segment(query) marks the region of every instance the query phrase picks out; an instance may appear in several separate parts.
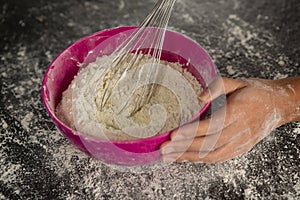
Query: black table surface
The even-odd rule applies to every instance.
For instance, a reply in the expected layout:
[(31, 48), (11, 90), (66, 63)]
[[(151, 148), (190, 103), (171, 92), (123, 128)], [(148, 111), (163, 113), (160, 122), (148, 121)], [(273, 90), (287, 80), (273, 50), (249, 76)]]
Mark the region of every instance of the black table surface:
[[(41, 100), (41, 82), (48, 65), (61, 50), (82, 37), (107, 28), (125, 25), (138, 25), (153, 6), (155, 0), (113, 0), (109, 1), (97, 0), (59, 0), (27, 0), (23, 1), (11, 0), (1, 0), (0, 5), (0, 89), (0, 199), (158, 199), (300, 199), (300, 123), (290, 123), (276, 129), (249, 152), (232, 160), (219, 164), (198, 164), (184, 163), (174, 164), (154, 170), (137, 173), (115, 169), (89, 157), (77, 149), (58, 132), (45, 110)], [(221, 75), (234, 78), (253, 77), (276, 79), (300, 75), (300, 0), (201, 0), (177, 0), (169, 28), (182, 33), (194, 39), (206, 49), (215, 61)]]

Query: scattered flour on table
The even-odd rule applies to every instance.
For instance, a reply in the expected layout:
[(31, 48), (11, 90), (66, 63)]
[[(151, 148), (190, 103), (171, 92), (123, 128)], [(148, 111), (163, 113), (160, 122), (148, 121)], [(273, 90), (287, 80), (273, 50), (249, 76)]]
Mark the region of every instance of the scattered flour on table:
[(4, 129), (8, 128), (8, 124), (5, 122), (6, 121), (2, 119), (1, 122), (2, 120), (2, 128)]
[(26, 114), (21, 121), (22, 126), (27, 130), (29, 130), (30, 121), (33, 119), (31, 118), (35, 115), (31, 112), (30, 112)]

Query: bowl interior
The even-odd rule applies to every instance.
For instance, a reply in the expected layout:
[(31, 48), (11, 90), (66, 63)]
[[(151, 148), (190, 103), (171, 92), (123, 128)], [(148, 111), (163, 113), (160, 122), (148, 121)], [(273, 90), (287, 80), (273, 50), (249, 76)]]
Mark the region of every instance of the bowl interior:
[[(125, 165), (142, 165), (153, 162), (159, 159), (160, 155), (158, 149), (161, 143), (167, 140), (169, 136), (169, 132), (149, 138), (137, 140), (125, 141), (106, 141), (81, 134), (69, 128), (58, 119), (55, 114), (55, 108), (61, 99), (62, 93), (69, 85), (79, 70), (78, 64), (81, 63), (87, 64), (94, 61), (98, 56), (111, 54), (124, 38), (128, 37), (138, 27), (118, 27), (93, 34), (82, 39), (74, 43), (63, 51), (53, 60), (45, 74), (42, 86), (42, 98), (47, 111), (60, 131), (75, 145), (88, 154), (105, 162), (110, 164)], [(204, 49), (197, 43), (183, 35), (172, 31), (167, 31), (164, 42), (162, 55), (161, 59), (171, 62), (178, 62), (191, 73), (196, 77), (200, 84), (204, 87), (216, 77), (216, 69), (210, 57)], [(202, 110), (191, 120), (198, 118), (210, 106), (207, 103)]]

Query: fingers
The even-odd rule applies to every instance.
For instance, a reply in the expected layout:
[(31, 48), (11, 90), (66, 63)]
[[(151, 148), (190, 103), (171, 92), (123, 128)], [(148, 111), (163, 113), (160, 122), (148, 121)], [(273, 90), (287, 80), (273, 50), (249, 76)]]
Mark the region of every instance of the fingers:
[[(164, 143), (161, 147), (164, 161), (169, 162), (176, 160), (181, 161), (186, 160), (194, 162), (221, 162), (232, 158), (252, 148), (255, 143), (252, 141), (250, 131), (245, 123), (235, 123), (238, 118), (231, 112), (235, 110), (231, 105), (227, 103), (214, 113), (212, 115), (210, 119), (195, 122), (184, 126), (172, 132), (171, 137), (171, 141)], [(248, 85), (244, 80), (236, 80), (225, 78), (217, 78), (212, 82), (199, 98), (205, 102), (211, 101), (221, 95), (233, 92)]]
[(161, 146), (162, 153), (165, 154), (179, 152), (191, 151), (200, 152), (208, 152), (221, 147), (234, 140), (235, 140), (240, 137), (245, 137), (249, 138), (250, 136), (249, 131), (250, 133), (249, 129), (244, 129), (243, 127), (239, 127), (239, 124), (235, 123), (234, 123), (223, 130), (215, 134), (193, 138), (186, 139), (182, 140), (175, 140), (169, 141), (165, 143)]
[(202, 120), (200, 121), (196, 121), (194, 122), (181, 127), (173, 131), (171, 135), (171, 140), (175, 141), (178, 140), (183, 140), (201, 136), (210, 135), (218, 133), (234, 122), (234, 119), (227, 110), (228, 110), (225, 105), (223, 107), (214, 113), (212, 115), (209, 119)]
[[(211, 133), (208, 133), (209, 125), (212, 124), (210, 119), (206, 119), (208, 120), (198, 121), (196, 121), (194, 122), (181, 127), (175, 130), (171, 133), (171, 140), (175, 141), (180, 140), (184, 140), (196, 137), (199, 136), (208, 135)], [(212, 132), (211, 134), (213, 134)]]
[[(171, 135), (171, 140), (182, 140), (185, 138), (192, 138), (196, 136), (201, 136), (214, 134), (217, 132), (219, 132), (231, 123), (233, 117), (226, 107), (226, 103), (222, 108), (213, 113), (210, 119), (207, 119), (200, 122), (198, 121), (184, 126), (174, 131)], [(216, 98), (224, 93), (227, 94), (234, 91), (247, 85), (245, 81), (240, 80), (236, 80), (225, 78), (218, 78), (214, 80), (202, 94), (200, 97), (203, 101), (209, 101)]]
[[(172, 141), (168, 141), (162, 144), (161, 147), (160, 147), (163, 154), (176, 153), (184, 152), (189, 150), (192, 144), (195, 143), (195, 139), (186, 139), (188, 140)], [(196, 144), (192, 145), (195, 146), (196, 146)]]
[(209, 102), (224, 94), (228, 94), (231, 93), (236, 90), (244, 87), (247, 86), (247, 82), (242, 80), (231, 79), (223, 77), (218, 77), (203, 91), (199, 98), (201, 101), (205, 102)]
[(238, 139), (234, 140), (223, 146), (213, 151), (209, 152), (189, 151), (182, 153), (174, 152), (176, 153), (165, 154), (162, 158), (164, 162), (171, 162), (176, 161), (180, 162), (182, 161), (199, 162), (212, 163), (223, 162), (227, 160), (231, 159), (248, 151), (252, 149), (252, 147), (256, 144), (256, 140), (254, 139), (250, 139), (247, 137), (239, 137)]
[(197, 163), (221, 163), (234, 158), (245, 153), (249, 151), (253, 148), (254, 144), (249, 143), (248, 145), (243, 148), (233, 152), (229, 154), (222, 155), (218, 155), (221, 154), (223, 150), (224, 152), (223, 148), (214, 152), (210, 153), (189, 152), (181, 153), (173, 153), (168, 155), (164, 155), (162, 159), (163, 159), (164, 162), (168, 163), (176, 161), (178, 162), (187, 161)]

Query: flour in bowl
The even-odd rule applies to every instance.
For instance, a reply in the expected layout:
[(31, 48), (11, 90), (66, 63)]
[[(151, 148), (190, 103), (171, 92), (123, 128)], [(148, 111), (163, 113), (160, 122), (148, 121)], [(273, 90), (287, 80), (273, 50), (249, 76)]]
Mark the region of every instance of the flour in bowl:
[[(197, 99), (202, 90), (201, 86), (197, 80), (185, 69), (183, 69), (179, 63), (172, 63), (165, 61), (161, 61), (160, 65), (157, 65), (158, 75), (156, 79), (151, 79), (146, 86), (154, 85), (154, 89), (151, 97), (148, 101), (144, 101), (142, 105), (137, 111), (132, 114), (131, 113), (142, 92), (142, 88), (145, 86), (147, 78), (147, 70), (151, 65), (151, 60), (143, 56), (138, 64), (133, 65), (123, 78), (119, 80), (119, 75), (112, 70), (105, 70), (111, 65), (114, 55), (98, 57), (96, 61), (81, 69), (68, 88), (63, 94), (62, 99), (57, 107), (56, 112), (59, 119), (67, 125), (81, 133), (99, 138), (113, 140), (130, 140), (151, 137), (169, 131), (190, 120), (200, 111), (204, 105)], [(106, 84), (111, 85), (112, 93), (102, 108), (103, 90)], [(123, 109), (126, 102), (128, 102), (128, 106)], [(133, 95), (133, 98), (128, 98)], [(111, 84), (108, 83), (112, 80)]]

